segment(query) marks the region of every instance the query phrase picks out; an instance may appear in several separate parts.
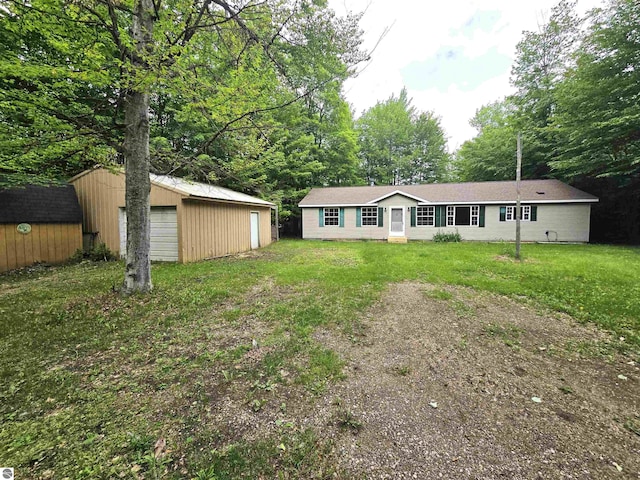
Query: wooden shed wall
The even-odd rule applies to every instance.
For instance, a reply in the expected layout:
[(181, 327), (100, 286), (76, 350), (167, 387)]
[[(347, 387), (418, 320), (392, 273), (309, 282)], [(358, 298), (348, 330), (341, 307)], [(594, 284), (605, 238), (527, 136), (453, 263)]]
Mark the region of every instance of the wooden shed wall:
[[(110, 250), (116, 254), (120, 254), (119, 221), (119, 208), (125, 206), (125, 177), (123, 173), (115, 174), (103, 169), (95, 169), (71, 181), (75, 187), (79, 202), (84, 214), (84, 222), (83, 226), (84, 232), (97, 232), (96, 242), (104, 242)], [(152, 206), (177, 206), (177, 219), (179, 227), (181, 222), (181, 194), (152, 184), (150, 202)]]
[(184, 201), (183, 205), (182, 222), (179, 226), (179, 235), (181, 249), (180, 253), (183, 262), (190, 262), (237, 253), (251, 249), (250, 232), (250, 215), (251, 211), (260, 213), (260, 224), (259, 231), (261, 247), (271, 244), (271, 209), (267, 207), (258, 207), (225, 203), (202, 201)]
[(61, 263), (70, 258), (77, 250), (82, 248), (82, 224), (31, 224), (32, 230), (27, 234), (22, 234), (17, 231), (17, 224), (0, 224), (0, 272), (6, 271), (34, 264), (39, 262), (54, 263)]

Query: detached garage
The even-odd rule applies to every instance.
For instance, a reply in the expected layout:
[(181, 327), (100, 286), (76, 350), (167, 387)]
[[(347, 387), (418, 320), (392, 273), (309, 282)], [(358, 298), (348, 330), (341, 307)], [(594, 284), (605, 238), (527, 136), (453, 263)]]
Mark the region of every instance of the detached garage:
[[(173, 177), (152, 174), (150, 198), (151, 210), (151, 260), (166, 261), (190, 262), (227, 255), (265, 246), (271, 243), (271, 211), (277, 207), (270, 202), (224, 188), (185, 180)], [(81, 173), (69, 181), (75, 186), (84, 216), (83, 230), (86, 236), (91, 237), (94, 243), (105, 243), (110, 250), (124, 256), (126, 241), (125, 174), (98, 168)]]
[(66, 261), (78, 250), (82, 248), (82, 213), (73, 186), (31, 186), (2, 190), (0, 192), (0, 272), (23, 267), (42, 262), (49, 263), (60, 263)]

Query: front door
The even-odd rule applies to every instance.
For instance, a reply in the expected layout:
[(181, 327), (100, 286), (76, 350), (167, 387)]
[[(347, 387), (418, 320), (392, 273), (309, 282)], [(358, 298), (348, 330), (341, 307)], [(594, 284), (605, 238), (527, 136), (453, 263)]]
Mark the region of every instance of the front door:
[(404, 236), (405, 232), (404, 207), (390, 207), (390, 236)]
[(250, 217), (251, 223), (250, 221), (251, 243), (251, 249), (256, 249), (260, 247), (259, 240), (259, 212), (251, 212)]

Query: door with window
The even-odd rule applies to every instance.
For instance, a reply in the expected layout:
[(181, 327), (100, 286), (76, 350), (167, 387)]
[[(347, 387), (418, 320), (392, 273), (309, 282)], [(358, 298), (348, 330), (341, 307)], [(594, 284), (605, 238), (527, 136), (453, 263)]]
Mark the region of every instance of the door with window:
[(389, 236), (405, 236), (405, 228), (404, 207), (390, 207), (390, 229)]

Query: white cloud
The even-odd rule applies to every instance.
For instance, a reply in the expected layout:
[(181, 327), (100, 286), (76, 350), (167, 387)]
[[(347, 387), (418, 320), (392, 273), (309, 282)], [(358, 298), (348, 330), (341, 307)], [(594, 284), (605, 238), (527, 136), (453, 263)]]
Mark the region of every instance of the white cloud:
[[(557, 0), (534, 0), (527, 2), (508, 0), (451, 0), (436, 3), (417, 0), (329, 0), (329, 4), (339, 15), (349, 11), (358, 12), (367, 10), (361, 22), (365, 41), (364, 48), (371, 50), (387, 27), (391, 28), (373, 54), (371, 63), (355, 78), (348, 80), (345, 86), (346, 97), (354, 107), (357, 114), (399, 92), (404, 85), (402, 69), (415, 62), (423, 62), (433, 57), (444, 47), (459, 47), (467, 58), (471, 59), (485, 56), (492, 48), (513, 60), (516, 46), (524, 30), (536, 30)], [(481, 105), (500, 99), (513, 91), (509, 83), (510, 68), (468, 91), (462, 91), (456, 84), (461, 85), (464, 79), (457, 79), (445, 90), (432, 89), (427, 90), (407, 89), (414, 105), (420, 110), (431, 110), (441, 117), (452, 150), (476, 133), (467, 123)], [(579, 13), (602, 4), (600, 0), (580, 0), (578, 6)]]

